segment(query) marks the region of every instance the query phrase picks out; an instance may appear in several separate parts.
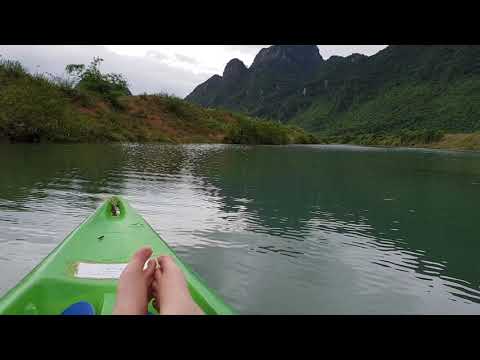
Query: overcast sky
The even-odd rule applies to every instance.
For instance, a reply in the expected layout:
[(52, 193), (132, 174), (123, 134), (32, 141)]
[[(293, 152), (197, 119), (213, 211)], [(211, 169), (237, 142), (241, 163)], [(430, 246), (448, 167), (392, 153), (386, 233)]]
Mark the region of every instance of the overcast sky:
[[(0, 45), (0, 55), (4, 58), (19, 60), (30, 72), (45, 72), (62, 75), (67, 64), (74, 63), (81, 63), (88, 64), (94, 56), (99, 56), (105, 60), (101, 66), (102, 72), (112, 72), (121, 73), (128, 79), (132, 93), (137, 94), (142, 93), (167, 92), (183, 97), (189, 93), (199, 84), (215, 74), (221, 75), (226, 64), (231, 58), (238, 58), (244, 62), (246, 66), (250, 66), (255, 56), (260, 49), (269, 45), (80, 45)], [(367, 55), (373, 55), (387, 45), (319, 45), (319, 52), (325, 60), (334, 55), (347, 56), (353, 53), (361, 53)]]

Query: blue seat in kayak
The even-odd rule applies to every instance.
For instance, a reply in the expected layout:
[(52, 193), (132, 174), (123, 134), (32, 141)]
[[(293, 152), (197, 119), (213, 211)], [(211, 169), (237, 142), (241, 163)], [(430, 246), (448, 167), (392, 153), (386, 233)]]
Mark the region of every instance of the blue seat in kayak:
[(87, 302), (81, 301), (71, 305), (66, 309), (62, 312), (62, 315), (95, 315), (95, 310), (93, 306), (89, 303)]

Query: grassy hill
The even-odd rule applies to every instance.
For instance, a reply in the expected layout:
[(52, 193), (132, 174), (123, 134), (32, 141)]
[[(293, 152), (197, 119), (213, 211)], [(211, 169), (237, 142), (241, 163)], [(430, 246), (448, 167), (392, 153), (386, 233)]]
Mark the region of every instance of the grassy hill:
[(95, 59), (88, 69), (81, 65), (67, 65), (79, 77), (78, 81), (41, 74), (29, 74), (18, 61), (0, 60), (0, 140), (15, 142), (107, 142), (111, 141), (134, 142), (205, 143), (280, 144), (297, 143), (311, 143), (317, 141), (314, 137), (298, 127), (282, 125), (275, 122), (266, 121), (225, 110), (206, 109), (175, 97), (164, 94), (130, 96), (126, 81), (119, 74), (102, 74), (98, 69), (99, 60)]

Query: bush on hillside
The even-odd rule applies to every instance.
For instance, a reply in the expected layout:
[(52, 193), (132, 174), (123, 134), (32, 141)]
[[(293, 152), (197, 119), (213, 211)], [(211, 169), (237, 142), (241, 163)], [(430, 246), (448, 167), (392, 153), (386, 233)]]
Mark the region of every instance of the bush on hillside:
[(242, 144), (253, 144), (280, 145), (284, 145), (292, 143), (299, 143), (306, 144), (315, 143), (317, 139), (312, 135), (308, 134), (300, 128), (289, 127), (275, 122), (262, 120), (257, 120), (244, 117), (240, 117), (236, 115), (237, 121), (230, 125), (225, 138), (225, 141), (229, 143)]
[(7, 86), (3, 87), (0, 91), (0, 131), (9, 138), (26, 141), (40, 141), (54, 134), (61, 136), (69, 131), (70, 126), (68, 101), (60, 90), (52, 86), (46, 81), (40, 81), (37, 79), (27, 77)]
[(0, 59), (0, 70), (3, 74), (4, 76), (18, 78), (26, 75), (27, 73), (26, 69), (23, 67), (19, 61), (10, 60), (6, 59)]
[(347, 143), (363, 145), (399, 146), (411, 146), (425, 144), (430, 144), (441, 141), (444, 136), (444, 132), (439, 130), (430, 130), (426, 129), (416, 130), (409, 130), (404, 129), (390, 133), (362, 133), (358, 134), (345, 132), (345, 133), (328, 136), (329, 135), (322, 135), (322, 142), (327, 143)]
[(66, 66), (66, 73), (77, 83), (75, 88), (81, 91), (90, 92), (98, 94), (111, 103), (114, 107), (121, 107), (121, 105), (118, 101), (119, 96), (130, 96), (131, 93), (128, 87), (128, 83), (122, 74), (112, 73), (102, 74), (99, 67), (103, 59), (95, 57), (87, 68), (82, 64), (70, 64)]

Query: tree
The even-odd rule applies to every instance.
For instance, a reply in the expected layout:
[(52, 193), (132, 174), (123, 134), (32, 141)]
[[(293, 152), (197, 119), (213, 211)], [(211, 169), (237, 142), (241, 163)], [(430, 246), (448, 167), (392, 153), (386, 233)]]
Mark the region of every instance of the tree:
[(72, 77), (76, 84), (76, 89), (83, 90), (90, 92), (94, 92), (99, 94), (114, 105), (119, 105), (117, 99), (120, 96), (128, 96), (132, 95), (128, 87), (128, 83), (122, 74), (112, 73), (102, 74), (99, 68), (100, 64), (105, 60), (99, 57), (94, 57), (89, 66), (87, 67), (83, 64), (70, 64), (66, 66), (65, 70), (68, 76)]

